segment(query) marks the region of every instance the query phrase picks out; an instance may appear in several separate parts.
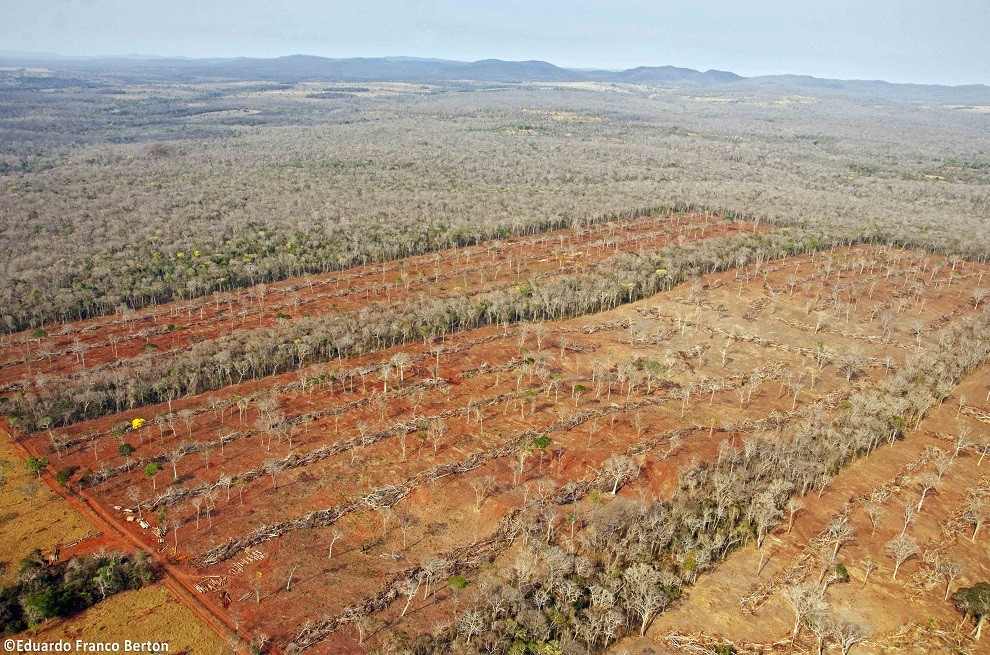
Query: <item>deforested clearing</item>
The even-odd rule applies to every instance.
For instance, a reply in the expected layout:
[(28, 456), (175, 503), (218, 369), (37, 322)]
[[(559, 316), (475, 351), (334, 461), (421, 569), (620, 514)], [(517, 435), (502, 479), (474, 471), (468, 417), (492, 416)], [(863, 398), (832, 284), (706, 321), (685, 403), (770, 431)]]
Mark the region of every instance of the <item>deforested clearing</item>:
[[(11, 441), (0, 462), (3, 579), (30, 588), (17, 562), (78, 554), (145, 551), (159, 584), (105, 599), (46, 631), (95, 637), (132, 622), (217, 634), (185, 642), (193, 652), (311, 653), (589, 653), (980, 652), (990, 560), (985, 547), (990, 487), (983, 475), (990, 415), (990, 268), (987, 263), (987, 136), (978, 115), (948, 106), (735, 87), (711, 89), (599, 83), (495, 84), (159, 82), (20, 76), (1, 70), (0, 133), (11, 135), (0, 154), (5, 270), (0, 347), (0, 407)], [(19, 600), (27, 623), (44, 633), (59, 601), (42, 592)], [(97, 577), (95, 589), (123, 589)]]

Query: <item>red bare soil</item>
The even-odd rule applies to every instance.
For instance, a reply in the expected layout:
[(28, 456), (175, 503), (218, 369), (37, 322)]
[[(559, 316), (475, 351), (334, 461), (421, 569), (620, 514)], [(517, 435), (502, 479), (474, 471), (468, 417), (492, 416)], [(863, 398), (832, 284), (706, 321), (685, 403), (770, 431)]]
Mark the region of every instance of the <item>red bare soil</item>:
[[(106, 475), (106, 481), (81, 488), (90, 505), (133, 540), (168, 562), (170, 573), (228, 626), (237, 621), (242, 636), (264, 631), (278, 648), (293, 640), (307, 620), (338, 615), (432, 558), (485, 542), (507, 515), (523, 509), (527, 497), (556, 494), (569, 482), (598, 479), (595, 494), (588, 487), (558, 507), (557, 534), (570, 534), (569, 514), (579, 534), (583, 518), (610, 498), (611, 487), (598, 476), (604, 461), (614, 453), (631, 453), (641, 469), (637, 480), (622, 487), (619, 496), (650, 499), (671, 494), (680, 467), (715, 457), (723, 441), (741, 442), (755, 432), (770, 433), (814, 407), (833, 412), (847, 393), (876, 384), (919, 343), (933, 339), (944, 318), (976, 311), (970, 298), (985, 269), (968, 263), (932, 271), (934, 260), (909, 253), (864, 247), (752, 266), (703, 279), (613, 311), (547, 325), (546, 335), (532, 327), (488, 328), (450, 335), (440, 344), (411, 344), (335, 364), (310, 367), (310, 379), (337, 367), (337, 382), (302, 387), (296, 374), (261, 380), (173, 403), (172, 411), (194, 410), (190, 421), (159, 429), (151, 425), (114, 437), (110, 430), (118, 421), (169, 412), (169, 407), (149, 407), (58, 431), (72, 443), (60, 456), (51, 452), (47, 433), (25, 437), (29, 450), (49, 455), (55, 467), (77, 466), (76, 481), (87, 470)], [(397, 631), (419, 634), (446, 620), (470, 597), (456, 597), (438, 579), (439, 594), (419, 593), (403, 618), (404, 597), (373, 613), (360, 628), (366, 643), (358, 647), (356, 624), (330, 634), (313, 652), (358, 652)], [(204, 492), (142, 511), (153, 527), (163, 522), (169, 527), (163, 542), (112, 507), (151, 503), (159, 494), (199, 488)], [(166, 460), (154, 483), (143, 474), (146, 463), (183, 445), (212, 443), (224, 434), (232, 437), (223, 446), (185, 455), (173, 465)], [(400, 381), (392, 378), (386, 390), (377, 370), (400, 350), (413, 360)], [(252, 535), (251, 550), (227, 553), (215, 564), (200, 566), (229, 541)], [(265, 414), (283, 413), (289, 427), (279, 435), (263, 426)], [(642, 362), (659, 361), (667, 370), (659, 379), (645, 379)], [(840, 366), (841, 354), (858, 351), (862, 359), (849, 375)], [(508, 544), (491, 548), (498, 568), (514, 555)], [(116, 453), (118, 440), (136, 447), (131, 467)], [(429, 426), (442, 417), (448, 428), (434, 447)], [(474, 489), (489, 477), (495, 481), (478, 506)], [(306, 522), (307, 513), (333, 508), (332, 518)], [(537, 265), (536, 243), (515, 256)], [(245, 481), (230, 488), (214, 485), (225, 474)], [(273, 479), (264, 469), (268, 460), (282, 460)], [(552, 440), (544, 453), (533, 442), (540, 435)], [(823, 346), (833, 353), (819, 365), (815, 355)], [(221, 589), (234, 601), (228, 609), (220, 604)], [(328, 557), (334, 528), (343, 530)], [(250, 399), (239, 411), (234, 398)]]
[[(990, 405), (986, 400), (990, 369), (984, 368), (963, 381), (943, 406), (932, 412), (920, 427), (842, 471), (826, 488), (820, 499), (810, 495), (789, 533), (783, 524), (768, 538), (768, 561), (758, 575), (759, 551), (753, 544), (731, 556), (714, 575), (704, 577), (676, 608), (659, 617), (646, 638), (628, 640), (616, 648), (637, 652), (656, 649), (658, 643), (677, 653), (685, 638), (712, 643), (731, 641), (743, 652), (789, 652), (794, 613), (780, 591), (789, 583), (819, 577), (810, 546), (832, 517), (845, 513), (855, 530), (855, 539), (841, 548), (838, 562), (849, 570), (850, 582), (828, 586), (826, 597), (836, 615), (867, 627), (869, 637), (853, 651), (857, 653), (989, 652), (987, 646), (966, 638), (973, 625), (961, 626), (959, 613), (945, 597), (947, 584), (949, 593), (990, 579), (990, 560), (985, 533), (972, 540), (972, 527), (960, 518), (967, 488), (987, 484), (988, 463), (969, 447), (959, 452), (905, 530), (904, 504), (919, 504), (918, 475), (934, 471), (932, 448), (951, 455), (961, 426), (970, 426), (975, 436), (988, 428)], [(922, 552), (904, 562), (893, 580), (893, 561), (884, 551), (884, 544), (903, 531), (917, 540)], [(962, 562), (962, 573), (950, 583), (935, 571), (935, 561)], [(875, 501), (882, 511), (875, 530), (864, 508)], [(814, 650), (814, 638), (806, 629), (796, 647), (802, 652)], [(866, 562), (871, 560), (879, 566), (866, 578)]]
[(0, 389), (31, 388), (39, 376), (66, 376), (148, 354), (163, 353), (239, 331), (271, 327), (283, 321), (330, 312), (351, 311), (374, 304), (389, 305), (424, 294), (434, 298), (493, 291), (537, 275), (575, 273), (619, 252), (627, 252), (758, 229), (745, 223), (728, 221), (707, 215), (695, 214), (684, 216), (659, 216), (562, 231), (536, 237), (520, 238), (263, 285), (137, 311), (129, 321), (116, 314), (73, 324), (45, 327), (50, 336), (37, 340), (33, 330), (12, 334), (0, 343)]

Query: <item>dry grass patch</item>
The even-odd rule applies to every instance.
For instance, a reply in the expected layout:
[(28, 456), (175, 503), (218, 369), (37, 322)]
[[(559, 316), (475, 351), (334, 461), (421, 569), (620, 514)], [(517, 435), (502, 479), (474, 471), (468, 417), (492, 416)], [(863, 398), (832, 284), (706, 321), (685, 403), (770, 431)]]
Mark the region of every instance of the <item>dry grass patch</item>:
[(41, 628), (32, 638), (36, 641), (53, 641), (63, 639), (122, 643), (125, 639), (134, 642), (168, 642), (169, 653), (216, 655), (228, 651), (223, 640), (206, 626), (162, 584), (154, 584), (135, 591), (122, 592), (96, 605), (80, 615), (67, 620), (56, 620)]
[(96, 528), (35, 475), (26, 469), (24, 459), (5, 435), (0, 438), (0, 459), (6, 462), (7, 483), (0, 492), (0, 565), (6, 566), (8, 572), (15, 570), (22, 559), (36, 548), (48, 553), (56, 546), (79, 540), (88, 533), (96, 533)]

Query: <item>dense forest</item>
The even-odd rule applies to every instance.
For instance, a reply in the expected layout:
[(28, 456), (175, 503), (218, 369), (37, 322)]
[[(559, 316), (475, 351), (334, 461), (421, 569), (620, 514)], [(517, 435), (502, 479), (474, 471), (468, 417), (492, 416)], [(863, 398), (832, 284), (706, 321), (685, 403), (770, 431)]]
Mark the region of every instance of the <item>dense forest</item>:
[(669, 88), (621, 84), (375, 84), (363, 86), (303, 83), (122, 84), (109, 76), (67, 77), (52, 73), (0, 70), (0, 215), (3, 323), (6, 331), (37, 327), (264, 282), (488, 240), (640, 214), (659, 207), (695, 207), (758, 217), (769, 224), (880, 229), (889, 239), (982, 259), (990, 197), (990, 143), (983, 114), (958, 107), (825, 95), (810, 97), (763, 89)]
[[(857, 267), (834, 250), (862, 244), (908, 248), (947, 257), (898, 271), (883, 258), (859, 260), (858, 276), (893, 277), (901, 286), (873, 304), (869, 321), (887, 325), (881, 336), (855, 335), (863, 343), (885, 343), (910, 299), (924, 311), (923, 292), (979, 278), (942, 322), (918, 323), (899, 366), (888, 356), (882, 381), (856, 380), (861, 355), (848, 352), (847, 395), (829, 412), (816, 404), (789, 421), (777, 410), (741, 445), (728, 440), (681, 467), (667, 497), (616, 495), (640, 474), (640, 465), (617, 449), (588, 477), (540, 490), (504, 512), (490, 536), (410, 565), (366, 601), (300, 624), (278, 647), (295, 654), (320, 644), (346, 624), (364, 630), (362, 619), (446, 584), (453, 596), (453, 620), (400, 645), (410, 653), (585, 653), (602, 651), (626, 635), (641, 634), (699, 575), (784, 522), (790, 501), (824, 488), (848, 463), (896, 443), (947, 400), (964, 377), (990, 362), (990, 326), (982, 272), (955, 270), (963, 258), (985, 263), (990, 255), (990, 133), (983, 108), (758, 87), (658, 86), (596, 82), (490, 83), (136, 82), (92, 71), (71, 75), (37, 69), (0, 69), (0, 299), (5, 378), (0, 408), (12, 427), (58, 459), (91, 441), (92, 469), (63, 468), (55, 479), (83, 495), (132, 472), (134, 446), (118, 438), (119, 467), (99, 462), (99, 437), (155, 428), (161, 445), (180, 419), (190, 440), (194, 417), (259, 410), (255, 434), (289, 438), (286, 457), (184, 487), (200, 473), (179, 478), (179, 458), (220, 450), (249, 433), (223, 431), (143, 458), (134, 473), (153, 495), (129, 488), (139, 516), (153, 511), (179, 558), (179, 529), (198, 533), (204, 496), (209, 527), (220, 487), (255, 485), (275, 497), (277, 474), (329, 459), (409, 431), (433, 432), (434, 459), (442, 423), (417, 420), (415, 401), (409, 425), (375, 431), (361, 420), (347, 440), (299, 455), (293, 452), (293, 427), (275, 395), (212, 397), (209, 406), (172, 410), (176, 400), (295, 371), (300, 389), (362, 387), (334, 416), (367, 404), (365, 376), (381, 383), (379, 422), (386, 423), (388, 389), (414, 362), (406, 352), (372, 365), (345, 360), (423, 342), (422, 389), (440, 385), (440, 343), (452, 333), (484, 328), (504, 336), (518, 323), (520, 353), (531, 329), (540, 355), (552, 322), (617, 308), (687, 283), (700, 291), (703, 277), (752, 265), (760, 295), (750, 306), (753, 316), (788, 289), (818, 290), (806, 311), (857, 307), (865, 284), (838, 281)], [(500, 286), (485, 287), (485, 269), (456, 261), (465, 288), (469, 272), (481, 279), (470, 294), (435, 270), (373, 269), (361, 303), (299, 314), (282, 288), (277, 322), (262, 323), (268, 283), (333, 271), (482, 243), (491, 262), (504, 240), (663, 215), (672, 224), (694, 211), (698, 233), (724, 223), (737, 231), (694, 241), (672, 230), (664, 247), (619, 250), (618, 239), (585, 242), (608, 253), (584, 268), (573, 245), (566, 266), (561, 232), (558, 253), (535, 239), (530, 248), (558, 269), (513, 279), (511, 259)], [(13, 585), (0, 591), (0, 624), (7, 633), (86, 608), (111, 592), (139, 587), (154, 576), (144, 556), (100, 555), (49, 566), (37, 554), (26, 560)], [(523, 439), (432, 466), (347, 503), (381, 512), (384, 539), (391, 507), (420, 482), (470, 470), (525, 446), (542, 460), (551, 441), (526, 428)], [(176, 346), (151, 344), (152, 332), (179, 334), (181, 325), (134, 328), (135, 310), (208, 295), (229, 322)], [(191, 564), (210, 567), (295, 528), (326, 528), (342, 516), (341, 504), (245, 529), (209, 545)], [(614, 376), (628, 403), (641, 363), (650, 387), (672, 367), (651, 359), (629, 360)], [(767, 261), (818, 253), (805, 279), (795, 270), (778, 290), (767, 284)], [(965, 589), (955, 601), (965, 615), (983, 620), (982, 597)], [(823, 335), (806, 354), (813, 388), (827, 351)], [(515, 397), (525, 424), (525, 375), (519, 366), (515, 394), (505, 393), (503, 416)], [(570, 516), (568, 539), (558, 509), (586, 499), (593, 510)], [(439, 290), (397, 294), (417, 274)], [(482, 566), (515, 542), (511, 566)], [(575, 419), (583, 385), (570, 383), (575, 412), (545, 430)], [(147, 418), (103, 418), (155, 404)], [(50, 461), (39, 452), (28, 463), (40, 479)], [(98, 327), (72, 324), (109, 313), (120, 317)], [(977, 533), (990, 512), (960, 516)], [(109, 335), (92, 347), (78, 338), (86, 329)], [(160, 494), (155, 475), (170, 464), (172, 480)], [(828, 620), (834, 644), (853, 627)], [(789, 388), (794, 411), (802, 388), (800, 372)], [(233, 290), (251, 286), (235, 315)], [(682, 418), (693, 388), (670, 383), (683, 397)], [(826, 315), (819, 310), (817, 324), (797, 326), (817, 336)], [(178, 517), (180, 500), (194, 511), (184, 524)], [(114, 350), (110, 355), (85, 359), (91, 347)], [(458, 614), (459, 592), (470, 584), (465, 609)], [(474, 510), (480, 510), (486, 492), (481, 478)], [(559, 337), (559, 363), (564, 366), (567, 339)], [(712, 406), (721, 384), (704, 388)], [(724, 370), (735, 330), (721, 351)], [(193, 316), (192, 304), (169, 311)], [(798, 616), (794, 635), (811, 624)], [(395, 493), (378, 503), (377, 490)]]
[(134, 555), (119, 553), (104, 553), (74, 557), (60, 563), (50, 563), (36, 550), (23, 561), (13, 583), (0, 589), (0, 633), (6, 635), (15, 634), (49, 619), (73, 615), (120, 591), (138, 589), (154, 580), (157, 576), (145, 552)]

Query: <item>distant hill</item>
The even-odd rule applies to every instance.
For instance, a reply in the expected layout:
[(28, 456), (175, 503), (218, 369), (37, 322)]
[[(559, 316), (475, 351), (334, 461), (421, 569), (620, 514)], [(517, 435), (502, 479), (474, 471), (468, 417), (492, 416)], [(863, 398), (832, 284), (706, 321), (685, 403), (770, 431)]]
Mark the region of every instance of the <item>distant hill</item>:
[(509, 61), (489, 59), (472, 62), (399, 56), (371, 58), (328, 58), (306, 55), (294, 55), (276, 58), (256, 58), (200, 59), (138, 55), (115, 57), (68, 57), (47, 53), (20, 53), (0, 51), (0, 66), (42, 66), (70, 74), (110, 74), (131, 81), (265, 81), (292, 83), (305, 81), (328, 82), (360, 82), (393, 81), (429, 83), (463, 81), (498, 83), (595, 81), (609, 83), (655, 84), (672, 86), (735, 87), (874, 97), (898, 101), (921, 101), (962, 104), (990, 104), (990, 87), (983, 85), (951, 86), (889, 83), (877, 80), (837, 80), (798, 75), (775, 75), (746, 78), (731, 72), (716, 70), (701, 71), (673, 66), (639, 67), (620, 71), (567, 69), (542, 61)]

